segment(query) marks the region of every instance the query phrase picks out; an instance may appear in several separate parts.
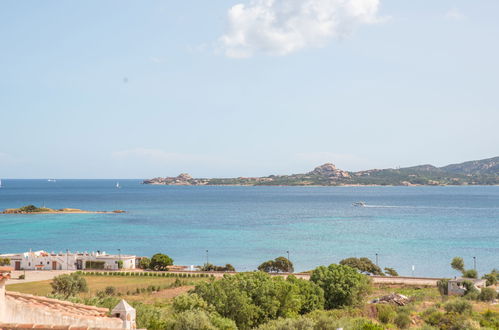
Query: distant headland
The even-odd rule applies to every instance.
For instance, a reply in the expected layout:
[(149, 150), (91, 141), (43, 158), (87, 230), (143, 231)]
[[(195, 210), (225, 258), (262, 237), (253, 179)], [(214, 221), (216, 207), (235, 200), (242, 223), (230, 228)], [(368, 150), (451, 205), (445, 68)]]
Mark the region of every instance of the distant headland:
[(89, 213), (93, 214), (106, 213), (126, 213), (122, 210), (106, 211), (88, 211), (79, 209), (71, 208), (53, 209), (45, 207), (37, 207), (33, 205), (29, 205), (18, 208), (5, 209), (1, 214), (85, 214)]
[(389, 169), (375, 169), (352, 172), (341, 170), (331, 163), (327, 163), (317, 167), (313, 171), (303, 174), (281, 175), (272, 175), (264, 177), (213, 178), (193, 178), (188, 174), (184, 173), (174, 177), (159, 177), (143, 181), (144, 184), (163, 185), (235, 185), (254, 186), (258, 185), (273, 186), (362, 186), (376, 185), (386, 186), (447, 185), (499, 185), (499, 157), (473, 161), (439, 167), (431, 165), (421, 165), (412, 167)]

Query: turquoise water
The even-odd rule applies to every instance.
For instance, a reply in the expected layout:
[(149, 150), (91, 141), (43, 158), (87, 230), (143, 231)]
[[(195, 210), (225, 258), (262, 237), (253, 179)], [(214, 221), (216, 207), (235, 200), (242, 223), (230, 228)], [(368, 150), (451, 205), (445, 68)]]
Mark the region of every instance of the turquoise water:
[[(403, 275), (411, 275), (414, 264), (416, 276), (451, 276), (456, 274), (449, 267), (450, 259), (455, 256), (463, 256), (468, 267), (473, 268), (473, 256), (477, 261), (477, 269), (482, 273), (499, 267), (499, 187), (489, 186), (457, 187), (187, 187), (142, 185), (140, 180), (120, 180), (122, 189), (115, 189), (116, 180), (59, 180), (53, 183), (42, 180), (2, 180), (3, 186), (0, 190), (0, 209), (33, 204), (56, 208), (70, 207), (91, 210), (128, 210), (126, 214), (32, 215), (0, 215), (0, 253), (42, 249), (52, 251), (77, 250), (81, 251), (102, 250), (111, 253), (127, 253), (141, 255), (151, 255), (160, 251), (169, 254), (177, 264), (196, 265), (206, 262), (206, 249), (210, 262), (218, 264), (232, 263), (239, 270), (252, 270), (265, 260), (290, 253), (290, 258), (300, 271), (332, 263), (351, 256), (374, 258), (378, 252), (380, 267), (394, 267)], [(368, 208), (352, 207), (352, 201), (367, 201)]]

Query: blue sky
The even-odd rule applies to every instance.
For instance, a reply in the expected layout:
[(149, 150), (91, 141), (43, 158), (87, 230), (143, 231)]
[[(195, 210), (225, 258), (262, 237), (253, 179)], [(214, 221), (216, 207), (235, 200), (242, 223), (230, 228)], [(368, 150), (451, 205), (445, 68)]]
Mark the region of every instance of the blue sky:
[(499, 103), (497, 95), (499, 83), (499, 38), (499, 1), (319, 0), (150, 1), (87, 1), (78, 2), (44, 1), (2, 1), (0, 5), (0, 178), (141, 178), (176, 175), (185, 171), (197, 177), (244, 176), (306, 172), (323, 162), (332, 162), (346, 170), (408, 166), (427, 163), (439, 165), (499, 155)]

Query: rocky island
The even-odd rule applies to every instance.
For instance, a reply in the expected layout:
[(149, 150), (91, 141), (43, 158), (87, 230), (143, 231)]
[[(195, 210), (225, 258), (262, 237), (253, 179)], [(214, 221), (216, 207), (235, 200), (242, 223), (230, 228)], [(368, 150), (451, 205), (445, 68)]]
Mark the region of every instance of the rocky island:
[(5, 209), (1, 214), (84, 214), (89, 213), (93, 214), (106, 213), (126, 213), (122, 210), (106, 211), (88, 211), (79, 209), (71, 208), (54, 209), (43, 207), (37, 207), (33, 205), (29, 205), (18, 208)]
[(245, 185), (249, 186), (262, 185), (305, 186), (317, 185), (321, 186), (378, 185), (410, 186), (417, 185), (499, 185), (499, 157), (437, 167), (430, 165), (422, 165), (404, 168), (374, 169), (353, 172), (340, 169), (331, 163), (324, 164), (307, 173), (286, 175), (272, 175), (264, 177), (213, 178), (194, 178), (188, 174), (184, 173), (174, 177), (159, 177), (143, 181), (144, 184), (167, 185)]

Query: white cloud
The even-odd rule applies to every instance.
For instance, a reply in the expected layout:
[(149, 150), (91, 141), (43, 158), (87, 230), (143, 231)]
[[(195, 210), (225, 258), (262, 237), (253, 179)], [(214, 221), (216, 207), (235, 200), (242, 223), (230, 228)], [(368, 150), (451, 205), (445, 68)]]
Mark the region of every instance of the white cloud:
[(465, 18), (465, 17), (457, 8), (453, 8), (446, 12), (445, 17), (446, 19), (453, 20), (461, 20)]
[(247, 4), (239, 3), (228, 10), (228, 31), (219, 39), (227, 56), (237, 58), (249, 57), (257, 53), (276, 55), (285, 55), (309, 47), (322, 47), (332, 38), (345, 36), (352, 32), (356, 26), (364, 24), (371, 24), (381, 21), (377, 14), (380, 0), (252, 0)]

